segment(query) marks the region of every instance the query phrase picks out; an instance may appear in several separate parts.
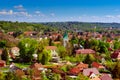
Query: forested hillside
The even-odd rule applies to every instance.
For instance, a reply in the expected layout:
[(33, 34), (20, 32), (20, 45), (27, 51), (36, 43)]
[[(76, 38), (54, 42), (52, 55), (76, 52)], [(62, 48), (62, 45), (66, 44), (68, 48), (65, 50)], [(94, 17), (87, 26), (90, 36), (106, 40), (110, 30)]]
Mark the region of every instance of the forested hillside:
[(0, 21), (0, 30), (4, 32), (16, 31), (16, 32), (20, 31), (24, 32), (25, 31), (42, 31), (40, 30), (45, 31), (47, 30), (48, 31), (52, 30), (50, 31), (55, 31), (59, 29), (60, 30), (76, 31), (78, 30), (79, 32), (79, 30), (88, 31), (93, 31), (96, 26), (96, 31), (104, 30), (104, 28), (112, 27), (117, 29), (117, 31), (120, 26), (120, 24), (118, 23), (95, 23), (79, 22), (55, 22), (39, 23), (31, 23), (23, 22), (19, 22), (15, 21), (17, 22), (5, 21)]

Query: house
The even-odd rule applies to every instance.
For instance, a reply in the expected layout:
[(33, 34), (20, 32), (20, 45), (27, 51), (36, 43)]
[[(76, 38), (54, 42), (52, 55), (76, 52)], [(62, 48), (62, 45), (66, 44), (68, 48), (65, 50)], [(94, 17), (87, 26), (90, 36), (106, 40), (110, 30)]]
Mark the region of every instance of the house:
[(69, 74), (75, 75), (79, 74), (82, 70), (88, 68), (88, 64), (80, 63), (76, 65), (76, 66), (69, 70)]
[(98, 69), (104, 69), (105, 68), (102, 64), (95, 62), (93, 62), (92, 65), (92, 67), (94, 67)]
[(100, 77), (101, 80), (114, 80), (107, 74), (102, 74)]
[(88, 76), (92, 73), (91, 72), (95, 74), (96, 75), (100, 74), (98, 73), (100, 72), (96, 69), (98, 68), (86, 68), (88, 69), (83, 69), (83, 74), (84, 76)]
[(40, 69), (38, 68), (43, 68), (43, 65), (39, 63), (35, 63), (31, 65), (30, 66), (31, 70), (33, 68)]
[(0, 60), (0, 67), (5, 67), (6, 66), (6, 62), (4, 60)]
[(90, 49), (78, 49), (77, 51), (76, 49), (76, 54), (95, 54), (96, 52), (94, 50)]
[(6, 34), (11, 35), (15, 34), (13, 33), (15, 32), (9, 32)]
[(15, 71), (16, 76), (20, 78), (24, 77), (25, 76), (25, 72), (22, 70), (19, 69)]
[[(46, 68), (44, 68), (44, 66), (41, 64), (40, 63), (34, 63), (34, 64), (30, 65), (30, 69), (32, 69), (34, 71), (34, 78), (36, 78), (36, 77), (40, 77), (40, 76), (36, 76), (36, 75), (39, 75), (41, 71), (43, 73), (45, 74), (45, 71), (47, 71), (47, 69)], [(35, 70), (35, 71), (34, 70)], [(36, 76), (36, 77), (35, 76)]]
[(17, 47), (12, 47), (11, 49), (11, 53), (15, 56), (19, 56), (20, 54), (19, 53), (20, 49)]
[(111, 55), (111, 58), (120, 60), (120, 50), (118, 50), (114, 51)]
[(40, 72), (41, 74), (41, 71), (35, 68), (33, 68), (32, 71), (33, 71), (32, 75), (31, 80), (42, 80), (41, 76)]
[(52, 40), (56, 41), (60, 41), (61, 36), (62, 35), (58, 33), (54, 33), (51, 35), (52, 39)]
[(91, 72), (89, 76), (90, 80), (100, 80), (99, 76), (98, 76), (92, 72)]
[(30, 36), (37, 35), (37, 32), (33, 31), (28, 31), (24, 32), (25, 37), (26, 36)]
[(17, 70), (22, 70), (22, 69), (14, 65), (16, 64), (12, 63), (9, 65), (10, 72), (15, 72)]
[(56, 53), (57, 47), (55, 46), (46, 46), (45, 48), (46, 50), (50, 50), (51, 51), (52, 59), (53, 62), (58, 62), (59, 61), (59, 57), (57, 51)]
[(52, 43), (57, 44), (61, 44), (61, 42), (59, 41), (55, 41)]

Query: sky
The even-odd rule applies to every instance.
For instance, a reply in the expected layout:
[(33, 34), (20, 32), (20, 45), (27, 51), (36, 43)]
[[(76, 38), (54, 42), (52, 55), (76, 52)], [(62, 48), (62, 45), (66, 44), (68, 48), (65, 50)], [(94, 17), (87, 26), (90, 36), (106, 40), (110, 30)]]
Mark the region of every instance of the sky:
[(59, 22), (70, 21), (87, 22), (115, 22), (120, 23), (120, 0), (0, 0), (0, 20), (11, 21), (29, 22)]

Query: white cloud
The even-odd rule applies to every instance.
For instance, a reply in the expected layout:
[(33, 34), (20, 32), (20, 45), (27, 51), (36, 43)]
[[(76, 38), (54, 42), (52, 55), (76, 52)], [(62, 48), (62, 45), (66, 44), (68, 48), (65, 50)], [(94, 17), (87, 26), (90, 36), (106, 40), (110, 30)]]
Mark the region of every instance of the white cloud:
[(34, 16), (44, 17), (47, 16), (40, 11), (35, 11), (34, 13), (36, 14)]
[(3, 11), (0, 11), (0, 15), (7, 16), (15, 16), (13, 17), (18, 16), (16, 17), (21, 16), (28, 17), (32, 17), (32, 15), (27, 12), (22, 11), (18, 12), (14, 12), (13, 10), (7, 10), (9, 11), (5, 10), (1, 10)]
[(55, 13), (53, 13), (49, 14), (53, 17), (55, 17)]
[(115, 16), (111, 15), (107, 15), (104, 17), (109, 18), (115, 18)]
[(36, 14), (40, 14), (42, 12), (39, 11), (35, 11)]
[(26, 9), (22, 6), (24, 5), (16, 5), (18, 6), (14, 6), (14, 8), (21, 11), (22, 11)]
[(2, 10), (1, 12), (0, 10), (0, 15), (12, 15), (13, 14), (13, 10), (5, 11), (7, 10)]
[(117, 15), (116, 18), (120, 18), (120, 15)]

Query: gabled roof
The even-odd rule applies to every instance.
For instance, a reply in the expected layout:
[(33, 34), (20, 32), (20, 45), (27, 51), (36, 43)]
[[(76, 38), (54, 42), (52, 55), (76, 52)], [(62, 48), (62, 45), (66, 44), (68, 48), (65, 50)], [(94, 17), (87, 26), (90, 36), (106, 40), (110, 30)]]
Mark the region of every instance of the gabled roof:
[(46, 46), (45, 49), (50, 50), (56, 50), (58, 48), (55, 46)]
[(36, 69), (40, 68), (43, 68), (43, 65), (39, 63), (35, 63), (31, 65), (30, 64), (30, 68), (38, 68)]
[(99, 68), (103, 68), (105, 67), (100, 64), (96, 62), (93, 62), (92, 65), (94, 67)]
[(89, 76), (92, 71), (94, 74), (99, 74), (99, 70), (98, 72), (97, 68), (86, 68), (88, 69), (83, 69), (83, 75), (85, 76)]
[(69, 73), (75, 75), (79, 74), (83, 69), (88, 68), (88, 64), (80, 63), (74, 67), (71, 69), (70, 69)]
[(100, 79), (103, 80), (114, 80), (107, 74), (102, 74), (102, 76), (100, 76)]
[(96, 52), (94, 50), (90, 49), (78, 49), (77, 51), (76, 49), (76, 54), (94, 54)]

